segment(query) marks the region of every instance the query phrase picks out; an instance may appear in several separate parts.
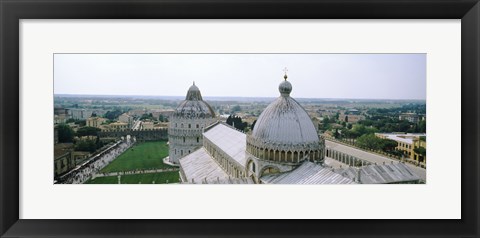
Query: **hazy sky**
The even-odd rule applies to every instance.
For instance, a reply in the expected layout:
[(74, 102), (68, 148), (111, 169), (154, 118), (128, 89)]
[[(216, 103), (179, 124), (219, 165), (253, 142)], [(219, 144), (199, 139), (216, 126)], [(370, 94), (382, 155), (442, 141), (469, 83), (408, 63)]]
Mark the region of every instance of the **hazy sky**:
[(204, 96), (267, 97), (279, 97), (278, 86), (283, 79), (283, 68), (288, 67), (288, 79), (293, 85), (292, 96), (300, 98), (404, 99), (426, 99), (426, 54), (421, 54), (54, 54), (54, 94), (134, 95), (169, 96), (184, 96), (194, 80)]

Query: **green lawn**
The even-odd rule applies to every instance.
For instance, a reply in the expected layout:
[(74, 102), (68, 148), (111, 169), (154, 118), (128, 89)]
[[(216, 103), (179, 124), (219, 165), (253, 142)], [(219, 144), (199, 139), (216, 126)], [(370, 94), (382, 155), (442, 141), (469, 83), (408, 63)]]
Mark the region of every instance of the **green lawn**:
[(168, 168), (173, 166), (171, 166), (163, 163), (163, 159), (168, 155), (168, 147), (166, 141), (154, 141), (150, 142), (145, 142), (137, 144), (130, 148), (126, 151), (104, 168), (100, 171), (106, 173), (110, 172), (129, 171), (140, 169), (147, 169)]
[[(155, 184), (163, 184), (167, 183), (179, 183), (179, 171), (176, 172), (167, 172), (155, 173), (141, 174), (125, 175), (121, 176), (121, 184), (152, 184), (155, 180)], [(118, 184), (118, 176), (110, 176), (108, 177), (99, 177), (92, 180), (87, 181), (86, 184)]]

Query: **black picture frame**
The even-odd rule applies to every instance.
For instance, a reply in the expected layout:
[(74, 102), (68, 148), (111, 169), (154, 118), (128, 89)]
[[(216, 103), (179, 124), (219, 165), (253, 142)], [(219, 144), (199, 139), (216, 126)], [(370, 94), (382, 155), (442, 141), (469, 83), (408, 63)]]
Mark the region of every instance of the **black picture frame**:
[[(89, 0), (0, 0), (1, 29), (0, 62), (1, 68), (0, 93), (0, 201), (0, 233), (2, 237), (104, 237), (108, 236), (133, 237), (213, 237), (304, 237), (308, 236), (323, 237), (479, 237), (479, 188), (478, 137), (479, 115), (478, 104), (479, 100), (480, 16), (480, 6), (477, 0), (356, 0), (255, 0), (143, 0), (139, 1), (127, 0), (112, 1), (108, 0), (93, 1)], [(241, 220), (27, 220), (19, 219), (19, 138), (19, 19), (164, 19), (372, 19), (461, 19), (461, 90), (462, 154), (461, 184), (462, 219), (458, 220)]]

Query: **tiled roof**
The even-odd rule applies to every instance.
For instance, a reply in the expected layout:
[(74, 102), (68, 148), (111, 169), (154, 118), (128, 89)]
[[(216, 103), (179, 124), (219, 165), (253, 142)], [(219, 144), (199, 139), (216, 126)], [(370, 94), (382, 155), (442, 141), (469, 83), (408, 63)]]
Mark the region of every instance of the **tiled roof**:
[(291, 171), (283, 173), (276, 174), (272, 174), (261, 177), (261, 182), (269, 184), (351, 184), (355, 183), (353, 180), (345, 177), (332, 171), (332, 169), (323, 167), (324, 166), (307, 161), (301, 165), (297, 168)]
[(246, 156), (245, 152), (246, 148), (246, 135), (243, 133), (229, 126), (222, 123), (217, 123), (204, 131), (203, 136), (217, 146), (230, 157), (237, 162), (240, 166), (244, 167), (246, 163)]
[(361, 167), (360, 171), (356, 168), (349, 167), (349, 168), (334, 170), (338, 173), (346, 177), (353, 179), (358, 176), (358, 171), (360, 174), (360, 183), (367, 184), (375, 184), (398, 183), (416, 181), (420, 180), (420, 177), (415, 174), (408, 166), (403, 163), (397, 162), (399, 163), (390, 163), (375, 165), (374, 164)]
[(219, 180), (226, 180), (229, 176), (225, 172), (214, 160), (203, 147), (180, 159), (179, 162), (182, 170), (186, 178), (189, 183), (202, 183), (206, 180), (211, 182)]

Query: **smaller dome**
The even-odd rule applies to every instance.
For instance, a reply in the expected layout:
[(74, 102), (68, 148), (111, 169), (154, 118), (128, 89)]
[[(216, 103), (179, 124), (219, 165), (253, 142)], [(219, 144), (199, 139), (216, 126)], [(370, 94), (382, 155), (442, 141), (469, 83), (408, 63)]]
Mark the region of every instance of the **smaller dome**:
[(280, 82), (279, 88), (279, 92), (280, 92), (282, 96), (286, 97), (289, 96), (292, 90), (292, 84), (286, 80), (281, 83)]
[(201, 91), (199, 89), (195, 84), (194, 82), (192, 86), (191, 85), (188, 91)]
[(211, 106), (202, 99), (201, 93), (198, 87), (194, 83), (190, 87), (187, 93), (185, 100), (181, 102), (179, 106), (176, 109), (174, 116), (178, 117), (189, 118), (214, 118), (215, 114)]
[(186, 100), (196, 101), (200, 101), (203, 100), (201, 94), (200, 90), (199, 89), (195, 84), (195, 82), (194, 81), (192, 87), (191, 85), (187, 93)]

